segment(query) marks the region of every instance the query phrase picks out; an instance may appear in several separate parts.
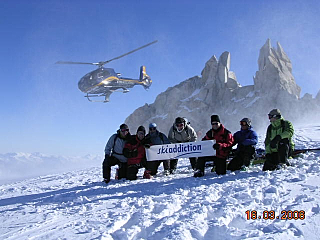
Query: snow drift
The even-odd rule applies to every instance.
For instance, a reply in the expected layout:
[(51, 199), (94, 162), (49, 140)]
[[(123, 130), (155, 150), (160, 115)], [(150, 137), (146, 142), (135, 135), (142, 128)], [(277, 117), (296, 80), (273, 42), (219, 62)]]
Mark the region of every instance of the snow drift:
[[(0, 185), (0, 239), (148, 239), (152, 240), (165, 239), (208, 239), (319, 239), (320, 203), (319, 189), (320, 177), (320, 152), (308, 152), (291, 161), (292, 167), (272, 172), (261, 172), (262, 166), (257, 165), (244, 172), (227, 173), (223, 176), (218, 176), (207, 168), (205, 177), (194, 179), (187, 160), (179, 160), (177, 174), (164, 177), (161, 173), (153, 179), (142, 179), (142, 168), (139, 174), (140, 178), (135, 181), (113, 180), (107, 185), (101, 182), (101, 166), (34, 178), (14, 183)], [(296, 130), (295, 141), (298, 147), (320, 147), (320, 126), (309, 126)], [(289, 213), (291, 210), (306, 214), (282, 219), (282, 212)], [(274, 211), (275, 218), (263, 219), (265, 211)], [(247, 211), (251, 211), (248, 219)], [(111, 174), (115, 173), (114, 167)]]

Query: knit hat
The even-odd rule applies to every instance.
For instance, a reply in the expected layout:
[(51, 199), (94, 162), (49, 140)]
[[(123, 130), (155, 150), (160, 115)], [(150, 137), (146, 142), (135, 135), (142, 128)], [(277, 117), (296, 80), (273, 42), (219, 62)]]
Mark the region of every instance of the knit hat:
[(140, 131), (144, 132), (145, 135), (146, 131), (144, 127), (145, 126), (139, 126), (137, 130), (137, 133)]
[(121, 124), (120, 127), (120, 129), (129, 129), (128, 125), (124, 124)]
[(185, 120), (183, 118), (179, 117), (178, 116), (175, 120), (175, 124), (179, 124), (184, 123)]
[(220, 124), (220, 119), (218, 115), (212, 115), (211, 118), (211, 122), (219, 122)]
[(251, 119), (247, 118), (243, 118), (240, 122), (245, 122), (250, 128), (251, 124)]
[(149, 128), (156, 128), (157, 127), (156, 123), (150, 123), (149, 126)]
[(279, 117), (280, 118), (281, 117), (281, 113), (279, 109), (273, 109), (273, 111), (272, 109), (268, 115), (273, 116)]

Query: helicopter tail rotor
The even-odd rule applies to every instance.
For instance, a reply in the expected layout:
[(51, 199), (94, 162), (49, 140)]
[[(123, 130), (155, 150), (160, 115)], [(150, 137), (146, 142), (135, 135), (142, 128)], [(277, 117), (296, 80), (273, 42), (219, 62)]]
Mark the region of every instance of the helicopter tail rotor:
[(147, 75), (146, 71), (146, 67), (145, 66), (141, 66), (140, 69), (140, 75), (139, 79), (145, 89), (147, 89), (151, 86), (152, 82), (151, 78)]

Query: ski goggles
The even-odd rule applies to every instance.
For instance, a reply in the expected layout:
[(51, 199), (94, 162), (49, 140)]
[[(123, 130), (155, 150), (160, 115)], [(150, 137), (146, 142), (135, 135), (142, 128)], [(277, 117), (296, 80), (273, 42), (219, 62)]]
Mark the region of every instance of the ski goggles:
[(129, 132), (129, 129), (120, 129), (121, 132)]
[(278, 115), (274, 115), (268, 114), (268, 118), (271, 119), (272, 118), (276, 118), (277, 116)]
[(218, 125), (219, 123), (217, 122), (213, 122), (210, 124), (214, 125)]
[(175, 127), (183, 127), (183, 123), (179, 123), (175, 125), (177, 126)]
[(156, 129), (156, 127), (152, 127), (148, 129), (151, 131), (155, 131)]

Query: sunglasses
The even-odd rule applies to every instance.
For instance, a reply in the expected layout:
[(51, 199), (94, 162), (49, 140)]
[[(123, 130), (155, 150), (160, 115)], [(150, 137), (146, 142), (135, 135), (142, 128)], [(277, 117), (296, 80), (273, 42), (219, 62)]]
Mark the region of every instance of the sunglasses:
[(141, 131), (140, 131), (136, 134), (141, 135), (143, 135), (144, 137), (145, 133)]
[(240, 121), (240, 125), (245, 126), (247, 126), (247, 123), (242, 121)]
[(129, 129), (120, 129), (121, 132), (129, 132)]
[(150, 131), (152, 131), (156, 130), (156, 127), (153, 127), (149, 128)]
[(219, 123), (217, 122), (213, 122), (210, 124), (214, 125), (218, 125)]
[(175, 125), (178, 127), (183, 127), (183, 124), (181, 123)]

